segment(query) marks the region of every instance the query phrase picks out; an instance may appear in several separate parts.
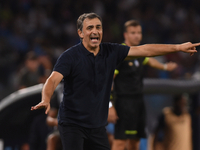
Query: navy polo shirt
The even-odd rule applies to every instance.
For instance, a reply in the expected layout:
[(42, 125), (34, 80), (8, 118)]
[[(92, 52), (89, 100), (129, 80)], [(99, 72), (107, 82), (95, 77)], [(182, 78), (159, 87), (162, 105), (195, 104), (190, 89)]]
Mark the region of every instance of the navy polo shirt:
[(130, 47), (118, 44), (106, 43), (101, 43), (99, 53), (95, 56), (91, 53), (84, 47), (81, 42), (65, 51), (58, 59), (54, 67), (54, 71), (61, 73), (64, 77), (64, 95), (62, 103), (61, 101), (58, 117), (59, 124), (76, 124), (88, 128), (95, 128), (103, 126), (107, 124), (108, 109), (111, 87), (114, 71), (117, 65), (124, 60), (128, 53)]

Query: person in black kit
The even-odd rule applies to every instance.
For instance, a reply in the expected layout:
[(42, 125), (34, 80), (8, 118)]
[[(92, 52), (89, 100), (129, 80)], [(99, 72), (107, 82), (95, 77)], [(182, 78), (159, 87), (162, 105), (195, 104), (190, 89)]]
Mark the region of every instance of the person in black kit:
[(54, 128), (53, 132), (48, 135), (47, 140), (47, 149), (45, 150), (62, 150), (62, 145), (59, 132), (58, 129), (58, 123), (57, 116), (60, 104), (62, 100), (63, 96), (63, 84), (60, 84), (59, 88), (58, 86), (57, 88), (57, 92), (54, 92), (54, 95), (51, 97), (53, 97), (50, 102), (51, 107), (48, 113), (46, 120), (47, 125)]
[(52, 128), (48, 126), (47, 126), (46, 122), (46, 118), (47, 116), (45, 114), (41, 114), (37, 116), (33, 121), (31, 126), (29, 140), (30, 150), (45, 150), (46, 148), (46, 138), (48, 134), (52, 132)]
[[(146, 138), (145, 129), (145, 109), (143, 97), (143, 69), (145, 64), (146, 64), (154, 68), (162, 70), (171, 71), (177, 67), (176, 63), (171, 62), (164, 64), (160, 63), (154, 58), (144, 57), (132, 59), (127, 58), (122, 62), (118, 65), (115, 71), (114, 86), (114, 91), (116, 95), (116, 99), (115, 104), (117, 114), (119, 118), (115, 125), (114, 139), (113, 144), (113, 150), (124, 150), (125, 146), (128, 145), (128, 150), (139, 150), (139, 144), (140, 138)], [(141, 26), (139, 22), (135, 20), (128, 20), (124, 25), (124, 35), (125, 43), (122, 45), (134, 46), (138, 46), (142, 39), (142, 30)]]
[[(51, 98), (51, 109), (48, 114), (48, 116), (44, 114), (41, 114), (35, 117), (32, 123), (30, 133), (29, 140), (30, 150), (52, 150), (53, 146), (54, 143), (59, 143), (60, 142), (58, 138), (55, 138), (60, 135), (58, 135), (53, 137), (54, 142), (53, 144), (50, 145), (48, 141), (49, 137), (52, 137), (49, 135), (56, 135), (57, 133), (55, 128), (53, 127), (56, 126), (57, 120), (56, 118), (55, 121), (53, 117), (49, 118), (49, 116), (53, 116), (55, 114), (59, 107), (60, 102), (62, 95), (63, 86), (61, 85), (57, 91), (58, 92), (54, 92), (53, 96)], [(57, 144), (56, 150), (60, 150), (59, 144)], [(54, 116), (57, 117), (57, 116), (58, 115)]]
[(103, 33), (101, 17), (94, 13), (85, 13), (78, 18), (77, 22), (78, 34), (81, 39), (81, 42), (65, 51), (58, 59), (50, 76), (45, 83), (42, 92), (42, 99), (40, 103), (30, 108), (33, 110), (44, 108), (46, 109), (45, 113), (48, 113), (50, 106), (50, 100), (53, 93), (58, 84), (64, 79), (64, 92), (63, 100), (60, 105), (58, 116), (58, 126), (62, 142), (63, 148), (65, 150), (110, 150), (107, 136), (105, 126), (107, 123), (108, 111), (110, 94), (114, 71), (117, 65), (124, 60), (125, 56), (141, 57), (148, 56), (163, 55), (169, 53), (180, 51), (186, 52), (192, 55), (196, 50), (196, 46), (200, 46), (200, 43), (194, 44), (189, 42), (175, 45), (155, 44), (149, 44), (141, 46), (131, 47), (118, 44), (108, 43), (101, 43)]

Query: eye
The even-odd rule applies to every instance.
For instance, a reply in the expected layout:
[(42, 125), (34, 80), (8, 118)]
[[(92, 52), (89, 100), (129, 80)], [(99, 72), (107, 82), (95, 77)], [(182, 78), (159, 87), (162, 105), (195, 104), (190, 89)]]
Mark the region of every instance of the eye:
[(90, 30), (94, 27), (92, 26), (88, 26), (87, 29)]
[(100, 29), (101, 29), (101, 26), (98, 26), (95, 28)]

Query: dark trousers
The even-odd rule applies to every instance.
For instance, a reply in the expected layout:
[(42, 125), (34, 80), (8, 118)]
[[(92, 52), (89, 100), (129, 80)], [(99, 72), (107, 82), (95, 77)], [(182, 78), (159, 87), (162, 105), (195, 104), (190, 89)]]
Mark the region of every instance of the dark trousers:
[(85, 128), (77, 125), (71, 124), (69, 125), (58, 125), (59, 130), (62, 142), (63, 148), (63, 150), (110, 150), (110, 146), (109, 145), (105, 127), (93, 128)]

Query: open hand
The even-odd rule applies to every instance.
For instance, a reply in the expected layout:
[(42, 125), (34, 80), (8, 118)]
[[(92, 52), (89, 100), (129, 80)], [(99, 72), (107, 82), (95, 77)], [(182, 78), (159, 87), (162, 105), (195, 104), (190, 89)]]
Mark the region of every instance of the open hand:
[(50, 108), (50, 103), (42, 101), (36, 105), (31, 107), (31, 110), (44, 109), (45, 109), (45, 114), (47, 114), (49, 112)]
[(172, 62), (168, 62), (167, 64), (166, 62), (167, 67), (167, 71), (171, 71), (177, 68), (178, 65), (176, 63)]

